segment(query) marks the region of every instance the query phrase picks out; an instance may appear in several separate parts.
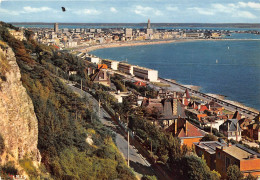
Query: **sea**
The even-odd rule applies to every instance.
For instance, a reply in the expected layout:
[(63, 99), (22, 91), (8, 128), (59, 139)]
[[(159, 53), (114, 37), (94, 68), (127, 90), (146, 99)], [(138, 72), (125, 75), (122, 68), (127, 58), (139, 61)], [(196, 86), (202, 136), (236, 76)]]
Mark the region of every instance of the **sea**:
[(123, 47), (100, 49), (90, 52), (99, 57), (122, 61), (127, 61), (128, 63), (158, 70), (159, 76), (163, 78), (173, 79), (182, 84), (201, 86), (200, 91), (206, 93), (212, 93), (226, 96), (227, 99), (239, 102), (247, 106), (260, 110), (260, 35), (248, 34), (231, 34), (231, 39), (244, 39), (242, 40), (205, 41), (180, 42), (165, 44), (160, 44), (140, 46)]

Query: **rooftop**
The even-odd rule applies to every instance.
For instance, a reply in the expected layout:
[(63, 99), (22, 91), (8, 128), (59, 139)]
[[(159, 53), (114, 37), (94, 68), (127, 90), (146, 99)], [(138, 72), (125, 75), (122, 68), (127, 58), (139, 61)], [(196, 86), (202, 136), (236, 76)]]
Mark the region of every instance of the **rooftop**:
[(227, 147), (224, 148), (223, 151), (240, 160), (248, 159), (248, 157), (253, 155), (257, 155), (258, 159), (260, 156), (260, 154), (253, 151), (239, 144), (235, 145), (234, 145)]
[(194, 143), (195, 145), (201, 148), (206, 150), (207, 152), (211, 154), (215, 154), (216, 150), (216, 147), (223, 147), (228, 145), (225, 143), (221, 143), (217, 141), (206, 141), (204, 142)]

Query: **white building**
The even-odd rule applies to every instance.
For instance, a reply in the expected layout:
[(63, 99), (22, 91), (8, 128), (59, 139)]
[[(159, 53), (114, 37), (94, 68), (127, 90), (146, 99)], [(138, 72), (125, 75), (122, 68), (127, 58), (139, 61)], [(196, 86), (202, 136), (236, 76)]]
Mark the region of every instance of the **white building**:
[(86, 58), (86, 60), (90, 61), (91, 63), (98, 64), (100, 63), (100, 59), (99, 58), (92, 55), (87, 55)]
[(133, 68), (133, 72), (134, 76), (138, 77), (142, 79), (148, 80), (153, 82), (158, 81), (158, 71), (156, 70), (146, 68), (137, 66), (134, 66)]
[(113, 70), (118, 70), (119, 61), (110, 60), (108, 59), (104, 59), (103, 58), (102, 63), (107, 65), (108, 67), (109, 68)]
[(121, 62), (119, 62), (118, 66), (118, 70), (122, 72), (127, 74), (134, 75), (133, 70), (134, 65), (133, 67), (133, 65)]
[(133, 33), (131, 28), (126, 28), (125, 31), (125, 37), (127, 38), (131, 38), (132, 37), (132, 33)]

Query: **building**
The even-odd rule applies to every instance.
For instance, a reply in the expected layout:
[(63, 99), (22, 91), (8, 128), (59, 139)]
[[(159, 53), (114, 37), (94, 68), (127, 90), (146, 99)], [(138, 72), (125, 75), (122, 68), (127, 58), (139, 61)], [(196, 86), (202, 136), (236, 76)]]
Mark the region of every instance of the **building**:
[(87, 55), (86, 58), (86, 60), (92, 62), (90, 63), (99, 64), (100, 62), (100, 61), (99, 57), (98, 57), (91, 55)]
[(201, 141), (203, 142), (198, 142), (194, 143), (195, 147), (195, 151), (198, 156), (201, 157), (203, 156), (207, 164), (211, 171), (212, 170), (216, 169), (216, 148), (219, 147), (224, 147), (228, 145), (224, 142), (212, 141)]
[(224, 134), (228, 139), (232, 139), (238, 141), (240, 141), (241, 140), (241, 136), (242, 130), (239, 125), (239, 123), (237, 119), (229, 119), (219, 126), (219, 129), (220, 133)]
[(105, 69), (100, 69), (102, 68), (97, 69), (94, 71), (93, 69), (89, 68), (88, 71), (93, 73), (91, 74), (90, 75), (90, 79), (92, 82), (101, 84), (105, 86), (110, 86), (111, 82), (110, 81), (110, 76), (109, 72)]
[(57, 32), (59, 31), (58, 27), (58, 23), (55, 23), (54, 26), (54, 32), (58, 33)]
[(108, 67), (109, 68), (113, 70), (118, 70), (119, 61), (112, 60), (106, 59), (104, 59), (103, 58), (102, 63), (107, 65)]
[(131, 38), (133, 33), (132, 29), (130, 28), (125, 28), (125, 37), (127, 38)]
[(248, 128), (248, 136), (252, 139), (260, 141), (260, 113), (254, 120), (255, 122), (247, 126)]
[(118, 66), (118, 70), (122, 72), (127, 74), (134, 75), (133, 70), (134, 65), (133, 67), (133, 65), (121, 62), (119, 62)]
[(203, 38), (204, 37), (204, 33), (191, 32), (187, 32), (183, 34), (183, 37), (188, 38)]
[(133, 73), (135, 76), (145, 80), (148, 80), (153, 82), (158, 81), (158, 71), (156, 70), (154, 70), (142, 67), (136, 66), (134, 67), (133, 68)]
[(221, 178), (224, 179), (227, 177), (227, 170), (230, 165), (237, 165), (242, 173), (246, 176), (250, 174), (259, 178), (260, 178), (260, 154), (248, 149), (243, 146), (239, 144), (235, 144), (237, 145), (230, 145), (226, 147), (216, 147), (216, 171), (217, 171), (221, 174)]
[(181, 145), (187, 145), (187, 147), (191, 148), (193, 147), (195, 142), (200, 142), (203, 136), (204, 138), (205, 133), (198, 128), (193, 125), (187, 120), (182, 118), (179, 118), (175, 120), (173, 124), (166, 129), (167, 132), (169, 132), (173, 134), (173, 136), (178, 137), (181, 141)]
[(151, 29), (150, 19), (148, 19), (147, 27), (146, 32), (146, 34), (151, 35), (153, 34), (153, 29)]
[(159, 122), (161, 122), (162, 123), (164, 128), (168, 128), (169, 126), (175, 122), (175, 120), (179, 119), (180, 118), (186, 118), (185, 111), (184, 113), (184, 108), (180, 101), (178, 99), (174, 98), (166, 98), (161, 101), (162, 107), (162, 109), (160, 113), (160, 117), (158, 118)]
[(151, 29), (150, 20), (151, 19), (148, 19), (147, 28), (147, 29)]

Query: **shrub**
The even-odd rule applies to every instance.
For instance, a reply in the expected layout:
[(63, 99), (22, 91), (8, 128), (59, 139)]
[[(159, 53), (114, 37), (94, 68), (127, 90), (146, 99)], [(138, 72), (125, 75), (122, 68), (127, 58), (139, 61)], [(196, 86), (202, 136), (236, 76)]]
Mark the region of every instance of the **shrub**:
[(2, 155), (4, 151), (5, 147), (4, 140), (1, 134), (0, 135), (0, 155)]

